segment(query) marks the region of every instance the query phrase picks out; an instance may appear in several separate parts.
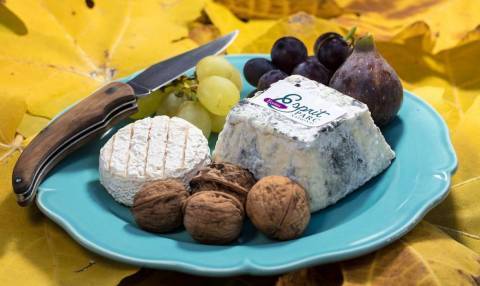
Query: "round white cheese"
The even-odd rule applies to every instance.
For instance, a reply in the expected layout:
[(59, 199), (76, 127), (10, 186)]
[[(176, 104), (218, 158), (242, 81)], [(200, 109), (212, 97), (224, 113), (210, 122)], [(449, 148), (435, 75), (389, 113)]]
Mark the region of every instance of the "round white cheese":
[(157, 116), (136, 121), (122, 128), (107, 141), (100, 151), (99, 162), (100, 181), (115, 200), (128, 206), (132, 206), (134, 196), (145, 182), (154, 180), (172, 178), (182, 179), (186, 184), (196, 173), (199, 169), (210, 163), (210, 152), (207, 140), (200, 129), (179, 117)]

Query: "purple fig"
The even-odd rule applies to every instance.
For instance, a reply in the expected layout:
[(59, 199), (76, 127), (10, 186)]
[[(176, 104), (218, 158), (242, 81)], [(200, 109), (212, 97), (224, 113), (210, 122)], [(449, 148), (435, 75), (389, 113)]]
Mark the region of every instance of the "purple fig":
[(370, 34), (356, 41), (353, 52), (331, 78), (329, 86), (366, 104), (371, 112), (374, 122), (379, 126), (385, 126), (393, 119), (399, 110), (403, 100), (403, 87), (395, 71), (378, 52), (375, 46), (373, 37)]

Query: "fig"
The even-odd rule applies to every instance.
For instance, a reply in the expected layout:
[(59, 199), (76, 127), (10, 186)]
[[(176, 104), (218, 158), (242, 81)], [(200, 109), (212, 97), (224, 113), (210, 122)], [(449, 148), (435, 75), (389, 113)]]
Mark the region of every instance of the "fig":
[(391, 122), (399, 110), (403, 100), (403, 87), (395, 71), (379, 53), (376, 49), (373, 37), (370, 34), (356, 41), (353, 52), (331, 78), (329, 86), (366, 104), (370, 111), (375, 124), (379, 126), (384, 126)]

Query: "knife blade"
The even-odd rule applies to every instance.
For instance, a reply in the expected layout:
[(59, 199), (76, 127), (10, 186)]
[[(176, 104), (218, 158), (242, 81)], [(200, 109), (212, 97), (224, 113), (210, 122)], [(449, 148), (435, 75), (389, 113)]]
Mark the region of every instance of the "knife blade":
[(231, 33), (196, 49), (190, 51), (176, 56), (151, 66), (128, 82), (128, 83), (133, 89), (137, 97), (145, 96), (173, 80), (195, 65), (198, 61), (208, 55), (212, 55), (212, 51), (217, 51), (213, 54), (217, 54), (222, 51), (235, 39), (238, 34), (238, 30)]
[(209, 43), (151, 66), (146, 69), (126, 83), (118, 82), (112, 82), (104, 86), (57, 117), (33, 139), (31, 143), (25, 148), (17, 161), (12, 174), (12, 186), (19, 205), (24, 206), (31, 204), (37, 192), (39, 184), (52, 168), (62, 159), (74, 150), (99, 136), (121, 120), (138, 111), (137, 102), (138, 98), (145, 96), (175, 79), (196, 65), (199, 60), (206, 56), (221, 53), (236, 37), (239, 31), (235, 31)]

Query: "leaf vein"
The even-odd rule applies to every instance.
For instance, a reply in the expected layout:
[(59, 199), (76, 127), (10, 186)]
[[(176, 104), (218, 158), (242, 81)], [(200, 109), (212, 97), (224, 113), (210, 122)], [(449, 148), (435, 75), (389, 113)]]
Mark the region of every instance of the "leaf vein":
[(123, 24), (116, 38), (109, 49), (108, 55), (105, 60), (105, 74), (107, 78), (107, 82), (111, 80), (112, 74), (108, 71), (113, 55), (120, 44), (123, 38), (130, 23), (131, 17), (131, 3), (132, 2), (128, 1), (127, 14), (124, 18)]
[(459, 113), (460, 117), (463, 117), (464, 113), (461, 105), (457, 83), (451, 70), (452, 65), (451, 62), (450, 57), (445, 52), (444, 59), (445, 59), (446, 71), (452, 90), (452, 94), (455, 102), (455, 105)]
[(95, 70), (99, 70), (99, 68), (89, 56), (83, 48), (76, 43), (75, 39), (65, 28), (58, 19), (42, 2), (42, 5), (43, 9), (47, 12), (46, 14), (50, 16), (57, 24), (63, 31), (65, 36), (68, 41), (70, 41), (75, 48), (82, 60), (95, 71)]
[(86, 72), (78, 71), (79, 70), (70, 69), (56, 65), (52, 65), (40, 63), (32, 61), (6, 57), (1, 57), (0, 55), (0, 60), (9, 61), (13, 62), (14, 63), (24, 65), (35, 66), (41, 68), (50, 69), (54, 69), (60, 72), (70, 73), (91, 79), (92, 79), (98, 82), (104, 82)]
[(470, 183), (472, 183), (476, 181), (480, 180), (480, 176), (476, 176), (478, 177), (474, 177), (469, 179), (462, 182), (460, 182), (456, 184), (451, 187), (452, 189), (460, 187)]
[(463, 231), (448, 227), (436, 224), (433, 224), (437, 227), (447, 232), (450, 232), (466, 236), (467, 237), (479, 240), (480, 239), (480, 235), (473, 234)]
[(438, 285), (442, 285), (440, 282), (440, 281), (431, 267), (428, 263), (423, 257), (417, 250), (402, 239), (399, 239), (400, 243), (404, 244), (406, 249), (409, 249), (422, 263), (429, 272), (431, 276), (432, 276), (436, 283), (434, 284)]

